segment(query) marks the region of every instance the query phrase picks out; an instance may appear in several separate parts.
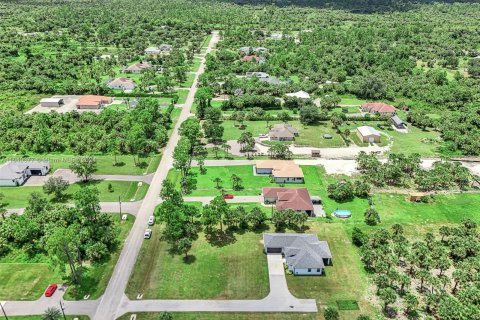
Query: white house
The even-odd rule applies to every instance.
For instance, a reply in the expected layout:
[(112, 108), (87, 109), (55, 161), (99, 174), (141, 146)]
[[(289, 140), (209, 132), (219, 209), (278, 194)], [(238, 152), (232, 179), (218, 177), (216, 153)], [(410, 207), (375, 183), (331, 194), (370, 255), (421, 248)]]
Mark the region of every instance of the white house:
[(151, 55), (156, 55), (160, 54), (161, 51), (160, 50), (158, 47), (149, 47), (144, 50), (146, 54)]
[(326, 241), (319, 241), (315, 234), (298, 234), (266, 233), (262, 235), (266, 254), (281, 254), (284, 258), (289, 271), (296, 275), (322, 275), (326, 265), (331, 265), (332, 261), (332, 254)]
[(35, 175), (40, 175), (44, 176), (49, 172), (50, 168), (48, 161), (10, 161), (0, 166), (0, 186), (19, 186), (23, 184), (30, 176)]
[(110, 89), (127, 90), (134, 90), (136, 86), (133, 80), (129, 78), (120, 77), (115, 79), (108, 82), (107, 81), (107, 85)]

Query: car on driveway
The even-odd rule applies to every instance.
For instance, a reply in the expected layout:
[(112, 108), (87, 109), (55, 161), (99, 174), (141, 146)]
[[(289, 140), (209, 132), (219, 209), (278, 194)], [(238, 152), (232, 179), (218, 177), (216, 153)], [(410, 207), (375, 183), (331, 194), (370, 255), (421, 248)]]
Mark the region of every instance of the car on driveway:
[(146, 229), (144, 233), (144, 239), (150, 239), (152, 234), (152, 230), (150, 229)]
[(57, 284), (50, 284), (47, 288), (45, 292), (45, 297), (51, 297), (57, 289)]
[(232, 194), (224, 194), (223, 197), (225, 199), (233, 199), (234, 197), (234, 195)]
[(155, 217), (154, 216), (150, 216), (148, 220), (148, 225), (150, 225), (150, 226), (154, 225), (155, 221)]

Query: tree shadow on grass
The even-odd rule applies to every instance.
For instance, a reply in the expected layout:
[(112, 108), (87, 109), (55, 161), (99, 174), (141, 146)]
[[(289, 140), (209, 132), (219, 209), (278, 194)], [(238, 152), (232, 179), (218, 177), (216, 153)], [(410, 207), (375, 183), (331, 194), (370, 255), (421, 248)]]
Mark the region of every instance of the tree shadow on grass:
[(194, 263), (196, 260), (196, 256), (194, 255), (188, 255), (183, 257), (183, 261), (185, 264), (189, 264), (189, 265)]
[(125, 162), (121, 161), (119, 162), (117, 162), (112, 165), (116, 167), (121, 167), (125, 166)]
[(148, 167), (148, 163), (145, 161), (144, 161), (137, 163), (137, 165), (136, 166), (142, 169), (144, 169)]
[(94, 294), (97, 289), (98, 284), (98, 280), (88, 274), (89, 269), (86, 267), (81, 267), (77, 269), (80, 276), (80, 280), (78, 284), (71, 284), (68, 291), (69, 296), (74, 300), (83, 300), (84, 296)]
[(269, 226), (267, 224), (263, 223), (259, 225), (251, 228), (251, 231), (258, 234), (259, 233), (264, 233), (264, 232), (269, 230)]
[(221, 247), (231, 244), (235, 243), (236, 241), (235, 234), (231, 231), (213, 230), (206, 233), (206, 239), (212, 246)]

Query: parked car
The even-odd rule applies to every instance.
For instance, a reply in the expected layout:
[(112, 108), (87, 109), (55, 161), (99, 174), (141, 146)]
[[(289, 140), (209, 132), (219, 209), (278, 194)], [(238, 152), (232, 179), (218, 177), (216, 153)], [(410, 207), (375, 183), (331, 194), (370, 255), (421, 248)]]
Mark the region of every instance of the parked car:
[(51, 297), (57, 289), (57, 284), (50, 284), (47, 288), (45, 292), (45, 297)]
[(155, 221), (155, 217), (154, 216), (150, 216), (148, 220), (148, 225), (154, 225)]
[(267, 138), (270, 136), (267, 134), (261, 134), (260, 133), (259, 138)]
[(152, 230), (150, 229), (146, 229), (144, 233), (144, 239), (150, 239), (152, 234)]
[(232, 194), (224, 194), (223, 197), (225, 199), (233, 199), (234, 197), (234, 195)]

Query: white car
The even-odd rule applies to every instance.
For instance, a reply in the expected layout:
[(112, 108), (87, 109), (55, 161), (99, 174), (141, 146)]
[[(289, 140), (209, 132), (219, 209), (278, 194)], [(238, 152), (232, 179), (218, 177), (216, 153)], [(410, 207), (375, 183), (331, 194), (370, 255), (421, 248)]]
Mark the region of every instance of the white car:
[(152, 230), (150, 229), (146, 229), (144, 233), (144, 239), (150, 239), (152, 234)]
[(150, 225), (150, 226), (154, 225), (155, 221), (155, 217), (154, 216), (150, 216), (148, 220), (148, 225)]
[(259, 138), (267, 138), (270, 136), (267, 134), (261, 134), (260, 133)]

